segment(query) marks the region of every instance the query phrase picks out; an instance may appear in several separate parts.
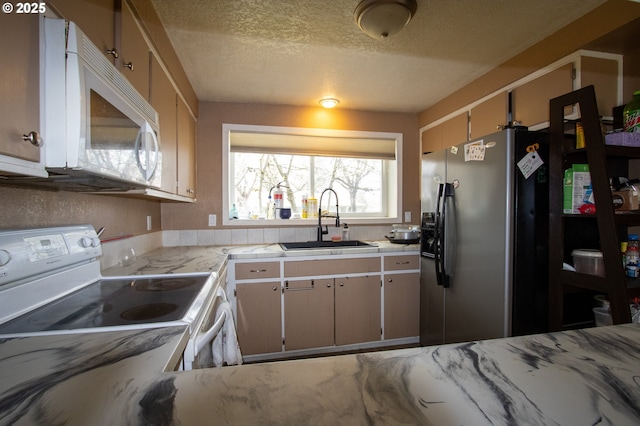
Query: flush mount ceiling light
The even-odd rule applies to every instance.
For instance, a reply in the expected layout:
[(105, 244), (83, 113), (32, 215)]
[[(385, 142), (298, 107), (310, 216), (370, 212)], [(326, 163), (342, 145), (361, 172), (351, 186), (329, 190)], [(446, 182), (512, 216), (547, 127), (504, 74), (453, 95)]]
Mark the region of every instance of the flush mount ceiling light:
[(355, 10), (354, 15), (357, 24), (360, 29), (368, 35), (376, 39), (384, 39), (405, 27), (416, 13), (417, 7), (416, 0), (362, 0)]
[(325, 108), (333, 108), (339, 104), (339, 100), (334, 98), (325, 98), (319, 101), (319, 103)]

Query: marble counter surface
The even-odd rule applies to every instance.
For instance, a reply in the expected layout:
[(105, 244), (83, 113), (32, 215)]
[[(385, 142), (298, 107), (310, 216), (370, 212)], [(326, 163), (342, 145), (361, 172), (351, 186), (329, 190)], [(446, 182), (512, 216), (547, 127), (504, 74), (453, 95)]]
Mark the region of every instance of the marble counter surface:
[(629, 324), (539, 335), (439, 346), (179, 372), (163, 372), (185, 331), (182, 327), (146, 330), (8, 339), (0, 340), (0, 424), (113, 425), (136, 424), (173, 425), (250, 425), (259, 424), (282, 425), (325, 424), (337, 425), (400, 424), (444, 425), (640, 425), (640, 325)]
[(419, 253), (420, 244), (397, 244), (386, 241), (370, 241), (371, 247), (300, 250), (284, 250), (277, 244), (234, 246), (192, 246), (164, 247), (139, 256), (133, 265), (112, 267), (102, 271), (103, 275), (108, 276), (137, 275), (143, 274), (148, 275), (158, 274), (179, 273), (210, 272), (217, 273), (225, 263), (227, 259), (254, 259), (288, 257), (304, 257), (335, 255), (390, 253)]

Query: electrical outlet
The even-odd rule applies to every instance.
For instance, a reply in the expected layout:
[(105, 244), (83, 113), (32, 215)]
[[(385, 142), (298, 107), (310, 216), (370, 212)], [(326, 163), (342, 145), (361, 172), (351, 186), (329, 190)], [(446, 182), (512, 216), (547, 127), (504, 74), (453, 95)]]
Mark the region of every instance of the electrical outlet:
[(405, 211), (404, 214), (404, 222), (411, 222), (411, 211)]
[(147, 231), (153, 230), (152, 229), (152, 218), (151, 216), (147, 216), (146, 219), (146, 223)]
[(208, 217), (208, 226), (216, 226), (217, 218), (216, 214), (209, 214)]

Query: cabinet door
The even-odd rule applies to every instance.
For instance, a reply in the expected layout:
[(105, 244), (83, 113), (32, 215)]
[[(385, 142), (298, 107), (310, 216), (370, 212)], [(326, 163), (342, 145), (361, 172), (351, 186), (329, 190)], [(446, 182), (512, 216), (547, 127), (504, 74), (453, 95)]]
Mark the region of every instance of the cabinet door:
[(384, 338), (389, 339), (418, 336), (419, 332), (420, 298), (419, 277), (419, 273), (400, 274), (386, 275), (384, 279)]
[(612, 108), (619, 105), (617, 96), (618, 90), (618, 61), (612, 59), (583, 56), (580, 59), (580, 66), (579, 71), (581, 75), (581, 87), (593, 85), (596, 93), (598, 111), (600, 115), (609, 116), (612, 114)]
[(196, 124), (186, 105), (182, 99), (178, 97), (177, 112), (178, 120), (177, 124), (178, 130), (177, 172), (178, 176), (178, 194), (190, 197), (195, 199), (196, 193), (196, 166), (195, 162), (196, 140)]
[(422, 133), (422, 153), (434, 152), (462, 143), (468, 140), (468, 114), (464, 112), (446, 121), (427, 130)]
[(114, 55), (107, 52), (115, 50), (115, 0), (93, 0), (89, 1), (67, 0), (50, 0), (49, 2), (54, 9), (63, 17), (68, 20), (75, 22), (78, 26), (97, 47), (115, 64), (115, 59)]
[(0, 38), (4, 40), (2, 74), (0, 81), (0, 154), (35, 162), (40, 161), (40, 148), (28, 142), (23, 140), (23, 135), (33, 131), (40, 132), (39, 117), (39, 16), (32, 14), (13, 14), (9, 18), (5, 18), (0, 29)]
[(281, 300), (280, 295), (280, 282), (264, 282), (260, 283), (245, 283), (236, 285), (237, 308), (237, 332), (240, 348), (244, 355), (278, 352), (282, 350)]
[(177, 189), (177, 94), (170, 80), (164, 71), (156, 57), (152, 55), (151, 61), (150, 80), (150, 103), (159, 115), (160, 131), (160, 142), (162, 155), (161, 164), (161, 172), (162, 176), (161, 185), (162, 190), (172, 193), (176, 193)]
[(117, 62), (120, 70), (135, 88), (145, 99), (149, 99), (149, 71), (150, 51), (142, 32), (132, 12), (127, 3), (123, 1), (120, 17), (121, 17), (121, 28), (120, 35), (121, 39), (120, 48), (120, 56)]
[(573, 64), (569, 63), (561, 67), (516, 88), (512, 90), (513, 112), (514, 120), (525, 126), (531, 126), (549, 121), (549, 100), (556, 97), (560, 96), (573, 90)]
[(362, 277), (335, 278), (335, 339), (336, 345), (343, 345), (375, 341), (379, 341), (381, 337), (381, 285), (379, 276), (366, 276)]
[(498, 126), (507, 124), (507, 109), (508, 105), (507, 96), (507, 92), (503, 92), (485, 101), (471, 109), (470, 116), (470, 136), (471, 140), (490, 134), (494, 133), (499, 130)]
[(307, 280), (289, 281), (285, 282), (284, 301), (284, 320), (285, 350), (291, 350), (330, 346), (334, 346), (334, 279), (321, 279), (319, 280)]

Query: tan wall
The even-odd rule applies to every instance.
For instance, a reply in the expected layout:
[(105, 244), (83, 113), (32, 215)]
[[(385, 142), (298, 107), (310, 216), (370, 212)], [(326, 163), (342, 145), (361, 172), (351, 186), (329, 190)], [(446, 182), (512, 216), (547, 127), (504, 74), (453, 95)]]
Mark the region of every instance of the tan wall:
[[(419, 127), (426, 125), (532, 73), (582, 48), (598, 48), (595, 42), (621, 27), (640, 18), (640, 10), (634, 2), (619, 0), (609, 0), (604, 4), (528, 49), (439, 102), (419, 114)], [(606, 50), (612, 53), (626, 53), (619, 50), (622, 43), (637, 47), (637, 38), (629, 43), (624, 40), (614, 40), (610, 49)], [(633, 25), (638, 26), (637, 22)]]
[(417, 121), (417, 114), (406, 114), (356, 111), (341, 109), (328, 110), (321, 108), (231, 103), (201, 102), (199, 108), (197, 151), (197, 202), (191, 205), (162, 203), (162, 229), (167, 230), (198, 229), (206, 229), (208, 214), (217, 214), (219, 228), (222, 220), (222, 123), (355, 130), (403, 133), (404, 148), (403, 169), (403, 211), (411, 211), (414, 224), (419, 220), (419, 145)]
[(146, 215), (152, 216), (153, 231), (160, 230), (160, 202), (119, 197), (52, 191), (44, 191), (25, 188), (16, 188), (0, 186), (0, 228), (40, 227), (69, 224), (90, 223), (97, 229), (105, 227), (104, 237), (115, 236), (125, 234), (137, 235), (146, 233)]

